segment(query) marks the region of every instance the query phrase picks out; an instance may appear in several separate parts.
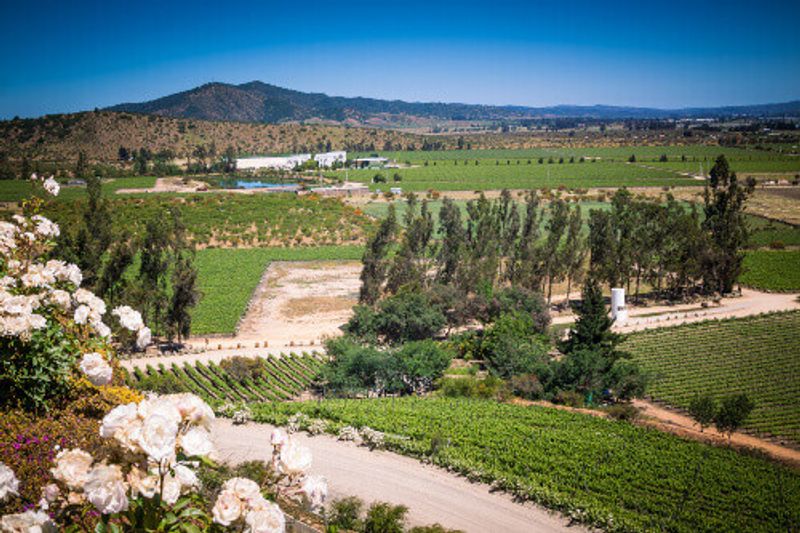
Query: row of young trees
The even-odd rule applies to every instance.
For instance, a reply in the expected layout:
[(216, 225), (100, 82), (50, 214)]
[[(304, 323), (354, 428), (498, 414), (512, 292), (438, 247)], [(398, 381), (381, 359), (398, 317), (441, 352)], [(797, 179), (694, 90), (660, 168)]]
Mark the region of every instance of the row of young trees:
[(199, 301), (199, 293), (196, 287), (197, 272), (194, 266), (194, 249), (177, 210), (173, 209), (155, 216), (146, 222), (144, 235), (135, 235), (115, 225), (108, 203), (103, 197), (100, 178), (89, 174), (87, 179), (87, 197), (79, 223), (68, 228), (64, 223), (54, 255), (79, 265), (84, 274), (84, 287), (89, 288), (113, 307), (126, 301), (141, 312), (146, 323), (157, 333), (179, 341), (190, 334), (191, 323), (190, 309)]

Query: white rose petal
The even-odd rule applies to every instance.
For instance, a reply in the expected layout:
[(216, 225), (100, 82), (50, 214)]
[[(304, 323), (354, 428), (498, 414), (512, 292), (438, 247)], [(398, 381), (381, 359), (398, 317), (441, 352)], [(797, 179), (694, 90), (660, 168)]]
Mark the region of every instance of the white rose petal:
[(180, 436), (180, 445), (184, 452), (189, 456), (207, 456), (213, 453), (214, 449), (210, 434), (206, 429), (199, 427), (194, 427), (189, 429), (186, 433)]
[(223, 491), (228, 491), (233, 493), (240, 499), (246, 502), (254, 501), (263, 497), (260, 488), (256, 482), (246, 478), (237, 477), (227, 480), (223, 486)]
[(93, 460), (90, 454), (78, 448), (74, 449), (61, 451), (56, 457), (56, 467), (50, 470), (55, 479), (64, 483), (72, 488), (78, 489), (82, 488), (88, 478)]
[(4, 501), (8, 496), (18, 494), (19, 482), (14, 473), (13, 470), (0, 461), (0, 501)]
[(0, 521), (0, 531), (11, 533), (45, 533), (56, 532), (57, 528), (48, 515), (42, 511), (29, 510), (22, 513), (4, 515)]
[(178, 424), (174, 418), (154, 412), (145, 418), (142, 428), (139, 443), (142, 449), (154, 462), (159, 463), (166, 459), (171, 459), (174, 455), (178, 428)]
[(101, 354), (94, 352), (84, 354), (80, 366), (81, 371), (85, 374), (91, 383), (97, 386), (109, 384), (113, 376), (113, 370)]
[(312, 455), (310, 449), (304, 446), (299, 445), (290, 439), (281, 449), (279, 459), (279, 464), (281, 471), (290, 475), (300, 474), (305, 472), (310, 468), (312, 461)]
[(213, 522), (227, 527), (240, 518), (245, 509), (242, 500), (231, 491), (223, 490), (219, 495), (212, 509)]
[(244, 531), (248, 533), (283, 533), (285, 530), (285, 517), (278, 505), (270, 502), (266, 502), (268, 505), (261, 509), (248, 512), (245, 518), (245, 522), (246, 526)]
[(105, 438), (112, 438), (131, 424), (138, 418), (137, 407), (136, 403), (130, 403), (123, 405), (119, 405), (107, 413), (103, 419), (100, 428), (100, 435)]
[(127, 488), (119, 465), (108, 465), (102, 464), (94, 467), (90, 472), (85, 484), (84, 489), (87, 498), (101, 514), (111, 514), (124, 511), (128, 509)]
[(326, 479), (321, 476), (308, 476), (302, 484), (301, 490), (307, 502), (312, 509), (317, 509), (322, 507), (328, 495), (328, 487)]
[(138, 332), (136, 341), (136, 345), (139, 350), (143, 350), (145, 348), (150, 344), (151, 340), (151, 330), (147, 327), (142, 327)]

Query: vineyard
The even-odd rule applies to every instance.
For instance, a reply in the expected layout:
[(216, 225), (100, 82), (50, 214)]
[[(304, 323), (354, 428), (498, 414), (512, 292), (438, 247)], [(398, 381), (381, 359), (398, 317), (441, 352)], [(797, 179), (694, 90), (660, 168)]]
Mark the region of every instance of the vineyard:
[(781, 292), (800, 291), (800, 250), (779, 251), (765, 250), (755, 250), (746, 252), (743, 264), (744, 273), (740, 276), (739, 281), (746, 286), (762, 290)]
[(655, 399), (680, 408), (686, 408), (693, 397), (700, 393), (709, 393), (718, 398), (736, 393), (746, 393), (757, 405), (745, 425), (745, 429), (758, 433), (775, 435), (800, 444), (800, 326), (800, 312), (794, 311), (746, 318), (696, 323), (631, 334), (622, 346), (654, 377), (648, 393)]
[(322, 402), (259, 404), (252, 409), (258, 421), (283, 424), (296, 412), (330, 421), (328, 431), (335, 432), (343, 426), (369, 427), (386, 433), (388, 449), (435, 463), (474, 480), (480, 480), (527, 500), (561, 511), (575, 520), (613, 531), (793, 531), (800, 522), (800, 474), (793, 470), (725, 448), (712, 447), (627, 423), (535, 406), (527, 407), (492, 401), (408, 398), (368, 400), (327, 400)]
[(148, 390), (154, 385), (169, 383), (172, 388), (196, 394), (210, 402), (249, 402), (282, 401), (294, 398), (307, 389), (318, 373), (323, 361), (317, 353), (304, 353), (265, 357), (256, 359), (260, 366), (256, 377), (248, 376), (243, 379), (226, 370), (224, 364), (197, 362), (193, 364), (186, 362), (181, 366), (174, 363), (167, 367), (160, 363), (157, 367), (148, 365), (144, 371), (138, 368), (129, 373), (129, 385), (133, 387)]
[[(163, 214), (168, 207), (177, 209), (194, 242), (200, 247), (293, 247), (324, 245), (361, 244), (373, 226), (373, 220), (337, 199), (287, 194), (250, 194), (217, 193), (213, 194), (132, 194), (125, 197), (109, 199), (109, 210), (114, 216), (113, 225), (142, 234), (145, 221)], [(85, 207), (81, 201), (68, 202), (53, 202), (46, 210), (47, 215), (66, 227), (75, 224)]]

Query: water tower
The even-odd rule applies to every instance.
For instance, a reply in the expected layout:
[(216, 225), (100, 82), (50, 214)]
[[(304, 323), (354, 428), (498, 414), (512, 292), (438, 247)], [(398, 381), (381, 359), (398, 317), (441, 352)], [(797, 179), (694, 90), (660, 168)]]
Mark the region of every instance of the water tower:
[(625, 305), (625, 295), (624, 288), (611, 288), (611, 315), (617, 325), (623, 325), (627, 322), (628, 316), (628, 312)]

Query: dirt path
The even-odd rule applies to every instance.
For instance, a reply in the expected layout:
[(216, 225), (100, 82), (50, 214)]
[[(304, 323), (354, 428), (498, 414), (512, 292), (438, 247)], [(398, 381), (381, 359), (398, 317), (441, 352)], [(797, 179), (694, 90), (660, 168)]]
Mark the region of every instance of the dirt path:
[[(578, 526), (568, 527), (566, 519), (532, 504), (515, 503), (509, 495), (491, 492), (488, 485), (469, 482), (464, 478), (410, 458), (384, 451), (371, 452), (350, 442), (341, 442), (329, 436), (310, 437), (304, 434), (297, 434), (293, 437), (313, 451), (312, 473), (327, 477), (332, 498), (355, 495), (369, 502), (377, 500), (406, 505), (409, 509), (408, 518), (409, 526), (428, 525), (437, 522), (448, 528), (460, 529), (466, 532), (497, 533), (573, 532), (586, 530)], [(216, 420), (212, 429), (212, 437), (222, 459), (234, 463), (246, 460), (268, 459), (270, 455), (269, 438), (273, 427), (265, 424), (250, 424), (236, 427), (227, 420)]]
[[(645, 418), (644, 423), (663, 431), (717, 445), (726, 445), (728, 441), (727, 435), (722, 434), (713, 427), (708, 427), (702, 433), (691, 418), (670, 409), (665, 408), (644, 400), (634, 400), (632, 404), (641, 409)], [(732, 435), (731, 446), (738, 448), (753, 448), (763, 452), (781, 461), (800, 468), (800, 451), (749, 435), (737, 432)]]
[[(624, 333), (713, 319), (734, 318), (743, 317), (770, 312), (800, 309), (800, 302), (797, 294), (785, 293), (767, 293), (744, 288), (741, 297), (722, 298), (720, 304), (704, 308), (697, 303), (684, 304), (671, 306), (629, 307), (629, 320), (623, 325), (616, 325), (614, 330)], [(573, 322), (575, 318), (574, 314), (563, 314), (553, 318), (553, 324), (563, 324)]]

